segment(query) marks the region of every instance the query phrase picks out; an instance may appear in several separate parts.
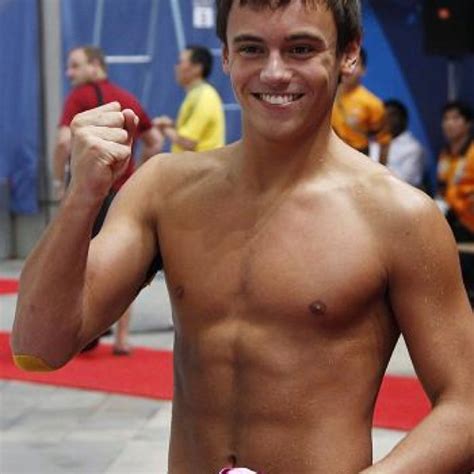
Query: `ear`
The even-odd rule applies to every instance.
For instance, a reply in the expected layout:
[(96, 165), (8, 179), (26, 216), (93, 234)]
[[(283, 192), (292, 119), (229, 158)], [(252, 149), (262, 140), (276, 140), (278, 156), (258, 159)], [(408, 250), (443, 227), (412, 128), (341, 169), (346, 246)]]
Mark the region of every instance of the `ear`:
[(223, 72), (228, 75), (230, 73), (229, 62), (229, 53), (228, 46), (223, 44), (222, 48), (222, 52), (221, 56), (222, 66)]
[(342, 76), (350, 76), (354, 71), (356, 66), (359, 59), (360, 49), (360, 40), (354, 40), (346, 46), (346, 47), (340, 58), (340, 72)]

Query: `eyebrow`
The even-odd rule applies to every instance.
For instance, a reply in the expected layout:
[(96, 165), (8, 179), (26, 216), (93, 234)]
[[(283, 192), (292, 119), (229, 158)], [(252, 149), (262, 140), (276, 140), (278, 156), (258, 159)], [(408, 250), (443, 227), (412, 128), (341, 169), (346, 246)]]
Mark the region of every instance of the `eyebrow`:
[(257, 36), (252, 35), (248, 34), (242, 34), (235, 37), (232, 42), (235, 43), (239, 43), (251, 41), (249, 42), (258, 42), (263, 43), (263, 39)]
[[(304, 40), (316, 42), (326, 45), (326, 42), (321, 36), (306, 32), (301, 32), (299, 33), (295, 33), (285, 37), (285, 41), (295, 41)], [(250, 34), (242, 34), (235, 37), (232, 42), (236, 44), (244, 42), (249, 42), (264, 43), (264, 41), (261, 37)]]
[(306, 32), (302, 32), (300, 33), (296, 33), (289, 36), (284, 39), (288, 41), (307, 40), (324, 44), (326, 44), (326, 42), (321, 36)]

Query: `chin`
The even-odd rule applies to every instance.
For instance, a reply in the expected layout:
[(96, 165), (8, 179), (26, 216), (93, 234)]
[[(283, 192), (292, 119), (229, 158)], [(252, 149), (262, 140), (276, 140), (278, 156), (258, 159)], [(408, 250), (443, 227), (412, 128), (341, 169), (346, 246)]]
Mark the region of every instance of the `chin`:
[(297, 139), (301, 134), (303, 130), (303, 124), (287, 123), (276, 123), (271, 121), (266, 123), (254, 123), (248, 124), (252, 134), (255, 134), (271, 142), (288, 142)]

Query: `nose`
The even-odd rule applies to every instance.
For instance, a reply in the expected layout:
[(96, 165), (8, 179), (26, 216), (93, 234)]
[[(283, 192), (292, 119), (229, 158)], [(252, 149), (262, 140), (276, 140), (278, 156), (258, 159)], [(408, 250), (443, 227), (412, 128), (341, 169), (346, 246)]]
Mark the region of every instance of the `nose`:
[(262, 82), (272, 86), (277, 86), (281, 84), (284, 84), (289, 82), (291, 78), (291, 71), (287, 67), (279, 51), (275, 51), (270, 53), (262, 69), (260, 74), (260, 78)]

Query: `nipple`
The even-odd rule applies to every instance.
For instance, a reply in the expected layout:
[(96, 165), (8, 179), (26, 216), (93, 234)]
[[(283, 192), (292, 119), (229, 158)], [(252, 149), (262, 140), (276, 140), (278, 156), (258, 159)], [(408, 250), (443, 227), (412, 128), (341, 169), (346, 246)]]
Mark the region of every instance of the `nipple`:
[(320, 316), (326, 314), (327, 309), (326, 305), (323, 301), (319, 300), (316, 300), (309, 305), (309, 310), (310, 310), (312, 314)]

